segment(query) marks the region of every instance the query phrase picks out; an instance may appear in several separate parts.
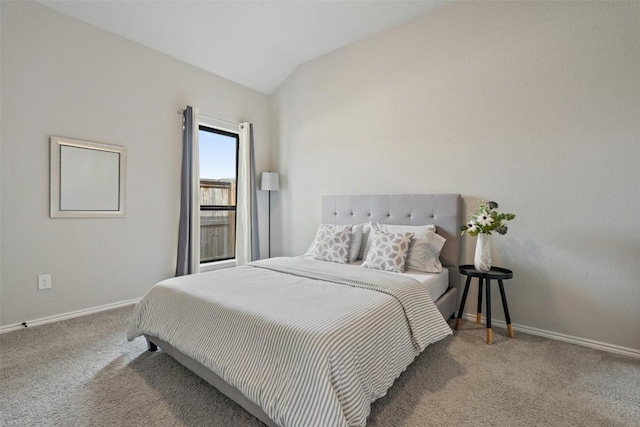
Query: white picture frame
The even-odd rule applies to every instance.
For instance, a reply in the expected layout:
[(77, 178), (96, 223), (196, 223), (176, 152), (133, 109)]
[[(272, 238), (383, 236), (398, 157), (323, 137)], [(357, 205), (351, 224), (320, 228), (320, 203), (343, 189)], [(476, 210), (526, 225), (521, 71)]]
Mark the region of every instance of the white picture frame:
[(55, 136), (50, 136), (50, 218), (103, 217), (125, 217), (126, 170), (127, 148), (122, 146), (78, 140)]

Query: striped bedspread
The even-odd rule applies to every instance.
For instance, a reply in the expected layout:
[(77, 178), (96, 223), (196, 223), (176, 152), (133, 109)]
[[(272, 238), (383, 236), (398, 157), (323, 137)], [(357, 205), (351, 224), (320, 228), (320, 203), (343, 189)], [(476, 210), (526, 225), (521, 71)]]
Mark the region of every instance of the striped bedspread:
[(165, 280), (153, 287), (137, 305), (127, 333), (129, 341), (144, 334), (160, 338), (210, 369), (260, 407), (274, 422), (283, 427), (318, 426), (364, 426), (373, 401), (384, 395), (394, 381), (426, 346), (451, 334), (451, 330), (423, 287), (414, 279), (397, 274), (298, 258), (272, 258), (241, 267)]

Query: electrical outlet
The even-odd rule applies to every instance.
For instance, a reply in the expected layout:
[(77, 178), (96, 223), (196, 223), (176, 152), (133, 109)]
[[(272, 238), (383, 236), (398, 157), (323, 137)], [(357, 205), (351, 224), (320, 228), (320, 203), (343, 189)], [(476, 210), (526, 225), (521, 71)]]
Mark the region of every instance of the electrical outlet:
[(44, 275), (39, 275), (38, 278), (38, 290), (50, 289), (52, 286), (51, 274), (46, 274)]

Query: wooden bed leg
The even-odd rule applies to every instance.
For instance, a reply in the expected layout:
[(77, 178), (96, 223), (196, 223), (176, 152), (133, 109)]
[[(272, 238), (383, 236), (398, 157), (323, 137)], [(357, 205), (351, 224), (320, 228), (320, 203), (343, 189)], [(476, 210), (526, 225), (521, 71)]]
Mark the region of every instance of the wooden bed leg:
[(148, 350), (149, 352), (153, 352), (157, 351), (158, 347), (152, 342), (148, 339), (146, 339), (147, 341)]

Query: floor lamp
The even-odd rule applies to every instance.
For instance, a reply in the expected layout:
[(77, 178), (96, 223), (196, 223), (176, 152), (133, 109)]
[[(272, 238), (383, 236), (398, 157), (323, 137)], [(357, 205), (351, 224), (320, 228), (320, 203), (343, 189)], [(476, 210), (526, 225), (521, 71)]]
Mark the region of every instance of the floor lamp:
[(261, 184), (260, 189), (264, 191), (269, 191), (269, 203), (268, 207), (269, 217), (268, 221), (269, 225), (268, 256), (270, 259), (271, 253), (270, 247), (271, 235), (271, 224), (270, 219), (271, 209), (270, 204), (271, 196), (271, 191), (279, 191), (279, 174), (275, 172), (267, 171), (269, 172), (262, 172), (261, 177)]

